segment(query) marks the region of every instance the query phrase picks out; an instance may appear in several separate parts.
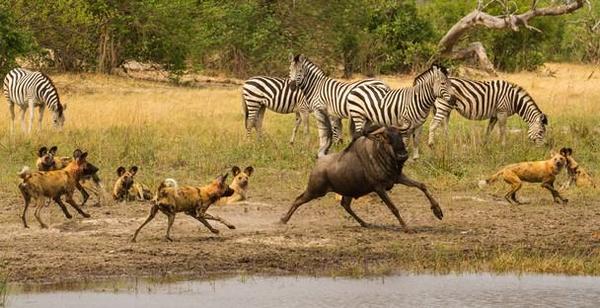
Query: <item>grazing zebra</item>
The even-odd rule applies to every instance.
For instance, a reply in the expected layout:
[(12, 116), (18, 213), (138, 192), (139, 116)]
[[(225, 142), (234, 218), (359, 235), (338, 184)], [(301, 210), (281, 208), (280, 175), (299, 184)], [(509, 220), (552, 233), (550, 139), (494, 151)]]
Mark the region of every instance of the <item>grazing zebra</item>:
[(432, 124), (429, 129), (429, 144), (433, 145), (435, 130), (444, 120), (447, 131), (450, 111), (454, 109), (464, 117), (471, 120), (490, 120), (486, 130), (485, 141), (489, 141), (489, 135), (498, 122), (502, 145), (506, 145), (506, 136), (507, 118), (517, 113), (522, 119), (528, 123), (528, 138), (538, 145), (544, 144), (545, 133), (548, 122), (547, 116), (542, 112), (533, 99), (523, 88), (515, 84), (502, 80), (476, 81), (459, 78), (450, 78), (454, 96), (449, 106), (435, 106), (436, 110)]
[(419, 158), (419, 144), (420, 128), (426, 120), (434, 103), (439, 104), (446, 104), (451, 100), (450, 85), (445, 67), (434, 64), (426, 71), (416, 77), (412, 87), (391, 90), (387, 90), (370, 85), (366, 85), (355, 88), (350, 94), (348, 99), (350, 116), (357, 132), (362, 131), (366, 122), (380, 125), (405, 127), (412, 138), (414, 150), (413, 159)]
[(23, 131), (26, 131), (25, 118), (25, 113), (29, 107), (29, 126), (26, 132), (31, 133), (34, 116), (34, 108), (39, 106), (39, 126), (41, 131), (44, 111), (46, 106), (53, 112), (53, 125), (58, 128), (63, 126), (65, 121), (64, 112), (67, 106), (61, 104), (56, 88), (49, 77), (40, 72), (32, 71), (20, 68), (14, 68), (5, 77), (3, 85), (3, 91), (8, 101), (12, 121), (11, 126), (11, 135), (14, 130), (14, 123), (15, 115), (14, 108), (16, 103), (21, 109), (21, 120)]
[(247, 79), (242, 88), (242, 106), (245, 118), (245, 125), (248, 137), (253, 127), (259, 136), (261, 132), (264, 113), (266, 108), (278, 113), (287, 114), (294, 112), (296, 115), (295, 125), (292, 132), (290, 143), (294, 142), (297, 130), (301, 123), (304, 122), (304, 134), (308, 138), (309, 129), (308, 116), (308, 107), (302, 91), (296, 89), (292, 90), (290, 86), (290, 80), (282, 78), (258, 76)]
[(310, 111), (314, 114), (317, 120), (320, 142), (320, 146), (318, 156), (326, 155), (332, 142), (332, 122), (333, 124), (337, 137), (341, 134), (341, 119), (349, 117), (347, 99), (351, 90), (359, 86), (368, 84), (382, 88), (389, 89), (383, 82), (372, 79), (367, 79), (354, 82), (341, 82), (326, 76), (324, 72), (316, 65), (303, 55), (295, 55), (290, 58), (290, 78), (292, 82), (290, 86), (300, 88), (306, 97)]

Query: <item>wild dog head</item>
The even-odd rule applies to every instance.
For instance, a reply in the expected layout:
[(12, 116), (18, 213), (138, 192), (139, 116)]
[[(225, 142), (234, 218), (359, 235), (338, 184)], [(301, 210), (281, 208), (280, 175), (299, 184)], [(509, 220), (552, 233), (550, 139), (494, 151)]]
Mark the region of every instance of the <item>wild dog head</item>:
[(219, 176), (215, 179), (208, 185), (207, 190), (211, 203), (215, 202), (219, 199), (223, 197), (228, 197), (233, 195), (235, 191), (225, 182), (228, 176), (228, 173)]
[(134, 184), (134, 176), (137, 174), (138, 168), (137, 166), (131, 166), (129, 170), (122, 166), (119, 166), (116, 171), (118, 178), (114, 185), (113, 192), (113, 196), (115, 200), (124, 200), (128, 195), (129, 191)]
[(73, 153), (73, 160), (64, 168), (66, 169), (73, 170), (78, 177), (94, 174), (99, 169), (87, 162), (88, 153), (84, 152), (77, 148)]
[(250, 166), (246, 167), (243, 171), (237, 166), (233, 166), (232, 169), (232, 173), (234, 177), (234, 179), (232, 183), (232, 186), (236, 186), (236, 185), (243, 189), (245, 189), (248, 185), (248, 181), (254, 170), (252, 166)]
[(38, 168), (42, 170), (53, 170), (56, 163), (55, 160), (55, 156), (57, 152), (57, 146), (53, 146), (48, 150), (47, 146), (42, 146), (38, 151)]
[(571, 149), (565, 148), (561, 148), (561, 150), (557, 153), (552, 153), (552, 158), (551, 156), (550, 160), (554, 169), (553, 174), (558, 174), (567, 164), (567, 158), (570, 152), (568, 151)]

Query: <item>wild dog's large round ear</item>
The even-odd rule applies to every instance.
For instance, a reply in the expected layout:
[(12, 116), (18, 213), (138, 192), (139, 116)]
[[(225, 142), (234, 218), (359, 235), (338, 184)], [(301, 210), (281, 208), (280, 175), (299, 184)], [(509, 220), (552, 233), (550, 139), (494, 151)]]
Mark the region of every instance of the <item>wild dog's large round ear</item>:
[(119, 167), (118, 167), (116, 171), (118, 176), (120, 177), (121, 176), (125, 173), (126, 170), (125, 167), (121, 166)]
[(568, 148), (566, 149), (569, 156), (571, 156), (573, 152), (572, 148)]
[(78, 158), (78, 160), (85, 160), (87, 158), (88, 154), (88, 152), (83, 152)]
[(79, 149), (75, 149), (77, 150), (74, 150), (73, 154), (73, 158), (77, 159), (79, 157), (82, 155), (82, 151)]
[(57, 146), (52, 146), (49, 151), (52, 155), (55, 155), (58, 149)]
[(48, 153), (47, 147), (44, 146), (42, 147), (38, 150), (38, 157), (42, 157), (42, 156), (46, 155), (47, 151)]
[(237, 176), (241, 171), (241, 169), (237, 166), (233, 166), (231, 170), (233, 175), (233, 176)]
[(225, 182), (227, 178), (229, 173), (228, 172), (226, 173), (225, 174), (220, 176), (219, 178), (222, 183), (224, 183)]
[(136, 166), (131, 166), (129, 172), (130, 172), (132, 176), (136, 174), (138, 170), (138, 167)]
[(254, 168), (251, 166), (249, 166), (244, 169), (244, 173), (245, 173), (249, 176), (251, 176), (254, 171)]
[(568, 149), (563, 147), (563, 148), (560, 149), (559, 153), (564, 156), (568, 156)]

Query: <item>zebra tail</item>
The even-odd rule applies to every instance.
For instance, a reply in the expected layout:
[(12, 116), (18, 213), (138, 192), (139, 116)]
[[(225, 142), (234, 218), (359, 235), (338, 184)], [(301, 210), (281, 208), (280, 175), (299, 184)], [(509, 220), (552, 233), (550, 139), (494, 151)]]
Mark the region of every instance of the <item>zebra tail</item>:
[(242, 110), (244, 117), (244, 125), (247, 130), (248, 127), (248, 110), (246, 101), (242, 93)]

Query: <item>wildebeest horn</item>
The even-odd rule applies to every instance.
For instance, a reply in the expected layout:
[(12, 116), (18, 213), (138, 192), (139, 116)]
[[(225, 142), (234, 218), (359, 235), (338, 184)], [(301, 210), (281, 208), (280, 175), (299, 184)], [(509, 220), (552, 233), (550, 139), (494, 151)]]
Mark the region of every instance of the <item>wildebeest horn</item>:
[(381, 133), (385, 131), (386, 127), (379, 127), (379, 128), (367, 134), (372, 135), (376, 135)]

